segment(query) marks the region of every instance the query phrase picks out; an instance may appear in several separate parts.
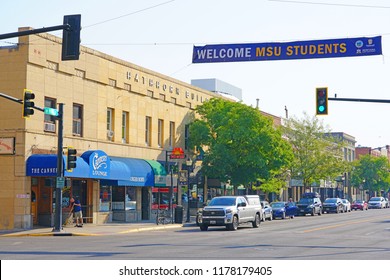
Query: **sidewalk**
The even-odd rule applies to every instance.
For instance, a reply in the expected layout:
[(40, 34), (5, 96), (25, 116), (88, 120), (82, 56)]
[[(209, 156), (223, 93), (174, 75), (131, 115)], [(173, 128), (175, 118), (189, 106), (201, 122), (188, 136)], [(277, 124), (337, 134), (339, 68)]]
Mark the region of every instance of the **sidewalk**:
[(64, 226), (61, 231), (55, 231), (50, 227), (42, 227), (31, 229), (26, 230), (4, 231), (0, 231), (0, 237), (11, 237), (34, 236), (95, 236), (112, 235), (125, 234), (137, 232), (159, 230), (169, 229), (176, 228), (196, 226), (195, 222), (188, 223), (180, 224), (175, 224), (157, 225), (153, 222), (135, 223), (110, 223), (97, 225), (95, 224), (86, 224), (82, 227), (74, 227), (74, 225)]

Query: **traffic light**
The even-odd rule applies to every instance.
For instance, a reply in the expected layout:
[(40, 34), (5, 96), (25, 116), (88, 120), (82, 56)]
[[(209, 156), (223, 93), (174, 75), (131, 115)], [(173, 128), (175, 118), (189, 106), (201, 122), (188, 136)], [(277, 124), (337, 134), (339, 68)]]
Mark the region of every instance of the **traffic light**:
[(327, 115), (328, 113), (328, 88), (316, 88), (316, 115)]
[(77, 150), (72, 148), (68, 148), (67, 157), (67, 161), (66, 170), (68, 171), (72, 171), (73, 168), (76, 168), (76, 164), (77, 156), (76, 158)]
[(34, 103), (32, 100), (35, 98), (35, 94), (30, 91), (25, 89), (24, 91), (23, 104), (23, 117), (25, 118), (29, 118), (29, 116), (34, 114), (34, 110), (33, 108), (35, 104)]
[(76, 15), (72, 15), (64, 16), (63, 24), (70, 27), (63, 29), (62, 50), (62, 61), (69, 60), (78, 60), (79, 58), (80, 41), (81, 19), (81, 15), (80, 14)]

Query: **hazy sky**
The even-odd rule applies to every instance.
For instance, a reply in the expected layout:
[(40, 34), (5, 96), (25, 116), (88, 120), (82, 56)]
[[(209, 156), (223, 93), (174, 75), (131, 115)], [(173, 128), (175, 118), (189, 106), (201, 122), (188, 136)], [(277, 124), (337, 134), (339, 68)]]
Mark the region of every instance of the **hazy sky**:
[[(192, 79), (217, 78), (242, 89), (244, 102), (249, 105), (256, 105), (256, 99), (260, 99), (260, 109), (277, 116), (285, 117), (285, 105), (290, 117), (303, 118), (303, 111), (312, 116), (315, 112), (315, 87), (328, 87), (331, 98), (336, 92), (338, 97), (351, 98), (390, 99), (390, 41), (390, 1), (381, 0), (331, 0), (309, 1), (255, 0), (150, 0), (134, 1), (130, 0), (96, 1), (31, 1), (23, 0), (2, 2), (0, 34), (18, 31), (17, 27), (28, 26), (38, 28), (62, 24), (64, 14), (81, 14), (81, 43), (86, 46), (189, 83)], [(244, 43), (265, 43), (378, 36), (382, 36), (382, 55), (369, 57), (246, 62), (191, 64), (193, 45)], [(355, 137), (358, 145), (376, 147), (390, 145), (390, 104), (329, 101), (329, 116), (319, 117), (335, 132), (344, 132)], [(17, 39), (0, 40), (0, 46), (8, 45)], [(52, 33), (61, 37), (62, 31)]]

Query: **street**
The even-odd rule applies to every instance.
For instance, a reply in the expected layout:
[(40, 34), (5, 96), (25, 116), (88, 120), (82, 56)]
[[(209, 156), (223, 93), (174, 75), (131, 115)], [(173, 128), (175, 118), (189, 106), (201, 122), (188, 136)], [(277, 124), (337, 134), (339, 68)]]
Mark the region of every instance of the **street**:
[(390, 260), (390, 209), (373, 209), (368, 211), (354, 211), (349, 213), (331, 214), (324, 214), (320, 216), (314, 216), (296, 217), (292, 219), (267, 221), (260, 224), (260, 228), (256, 229), (249, 226), (242, 226), (236, 231), (228, 231), (222, 227), (211, 227), (205, 232), (200, 231), (198, 227), (186, 227), (144, 232), (102, 236), (24, 237), (10, 237), (0, 238), (0, 260), (81, 260), (174, 259), (196, 259), (200, 260), (209, 259), (232, 259), (289, 260)]

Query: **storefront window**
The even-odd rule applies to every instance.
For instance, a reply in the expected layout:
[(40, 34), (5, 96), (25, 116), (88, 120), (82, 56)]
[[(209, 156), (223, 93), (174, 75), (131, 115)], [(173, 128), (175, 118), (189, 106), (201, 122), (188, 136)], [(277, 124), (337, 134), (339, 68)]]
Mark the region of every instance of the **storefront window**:
[(102, 212), (106, 212), (110, 211), (111, 207), (112, 193), (111, 186), (101, 186), (100, 189), (100, 202), (99, 211)]
[(125, 206), (125, 210), (136, 210), (136, 188), (132, 187), (126, 187), (126, 191)]
[(134, 187), (114, 187), (113, 190), (113, 195), (112, 210), (114, 211), (135, 210), (136, 210), (136, 188)]

